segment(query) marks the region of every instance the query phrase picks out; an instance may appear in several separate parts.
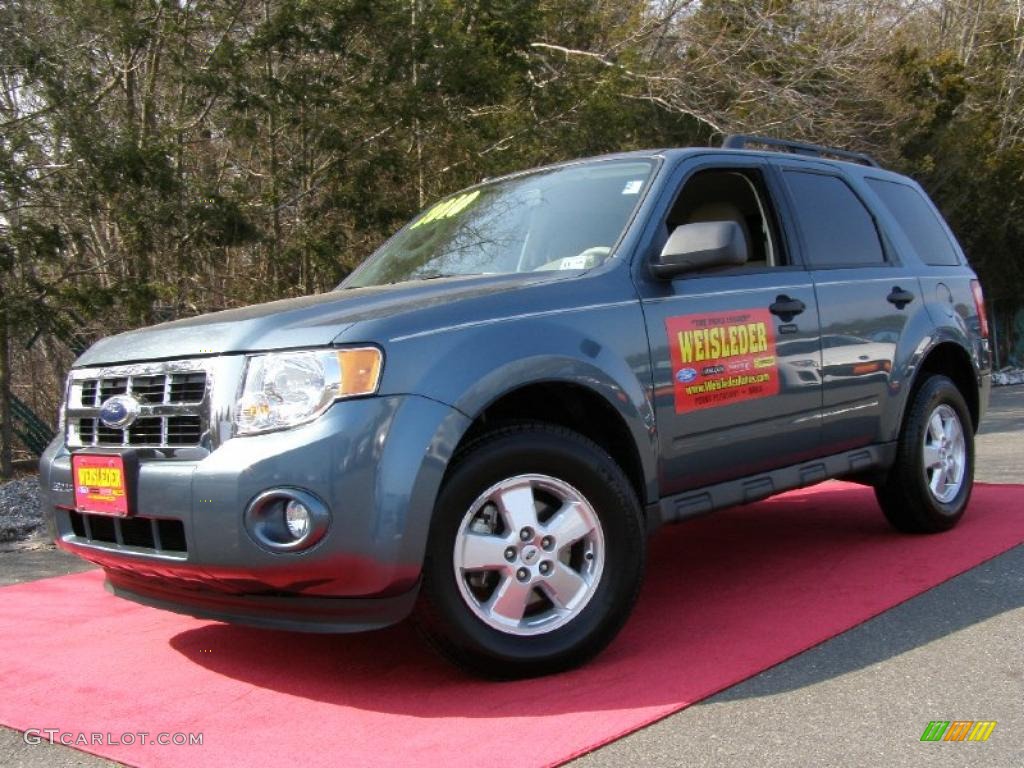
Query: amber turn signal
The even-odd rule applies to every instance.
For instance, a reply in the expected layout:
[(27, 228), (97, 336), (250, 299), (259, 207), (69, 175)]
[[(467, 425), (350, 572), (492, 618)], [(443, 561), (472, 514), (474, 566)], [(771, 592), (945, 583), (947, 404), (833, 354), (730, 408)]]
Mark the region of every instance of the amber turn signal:
[(363, 347), (338, 350), (336, 354), (341, 370), (341, 379), (338, 389), (338, 397), (348, 397), (373, 394), (377, 391), (382, 365), (382, 353), (377, 347)]

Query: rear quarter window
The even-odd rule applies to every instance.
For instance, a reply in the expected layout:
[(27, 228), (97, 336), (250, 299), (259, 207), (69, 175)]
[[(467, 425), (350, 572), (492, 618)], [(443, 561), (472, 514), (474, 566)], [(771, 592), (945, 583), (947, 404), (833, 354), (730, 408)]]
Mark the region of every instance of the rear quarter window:
[(795, 213), (807, 252), (804, 257), (812, 268), (881, 265), (885, 260), (880, 238), (872, 216), (849, 186), (837, 176), (801, 171), (785, 171), (785, 178), (794, 202)]
[(922, 262), (931, 266), (954, 266), (959, 264), (959, 257), (934, 209), (917, 189), (908, 185), (880, 179), (867, 179), (868, 184), (896, 220)]

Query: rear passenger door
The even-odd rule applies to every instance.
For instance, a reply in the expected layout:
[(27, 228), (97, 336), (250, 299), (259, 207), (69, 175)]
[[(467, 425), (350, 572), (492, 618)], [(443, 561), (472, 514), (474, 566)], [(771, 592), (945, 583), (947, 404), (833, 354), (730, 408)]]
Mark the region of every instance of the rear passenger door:
[(880, 433), (881, 420), (891, 398), (895, 398), (898, 390), (893, 379), (894, 361), (909, 320), (923, 305), (916, 276), (908, 266), (900, 263), (891, 245), (886, 241), (856, 179), (822, 167), (784, 162), (781, 169), (800, 239), (803, 259), (810, 271), (818, 303), (821, 326), (823, 399), (822, 434), (824, 453), (836, 453), (885, 439)]

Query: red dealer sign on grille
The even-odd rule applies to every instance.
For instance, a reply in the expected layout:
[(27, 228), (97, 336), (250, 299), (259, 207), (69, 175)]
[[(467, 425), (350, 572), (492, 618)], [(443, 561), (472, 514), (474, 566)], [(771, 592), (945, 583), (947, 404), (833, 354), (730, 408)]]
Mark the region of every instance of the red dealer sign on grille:
[(680, 413), (774, 395), (779, 393), (779, 378), (774, 329), (771, 313), (766, 309), (746, 309), (726, 312), (669, 317), (665, 320), (671, 358), (676, 412)]

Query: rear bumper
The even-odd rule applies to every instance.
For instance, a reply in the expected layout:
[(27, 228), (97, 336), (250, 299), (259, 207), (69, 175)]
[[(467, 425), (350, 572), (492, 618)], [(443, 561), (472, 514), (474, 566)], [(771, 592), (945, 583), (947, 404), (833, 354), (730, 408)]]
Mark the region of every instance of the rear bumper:
[(991, 395), (992, 383), (992, 377), (991, 370), (988, 370), (979, 375), (978, 421), (978, 427), (982, 423), (988, 410)]

